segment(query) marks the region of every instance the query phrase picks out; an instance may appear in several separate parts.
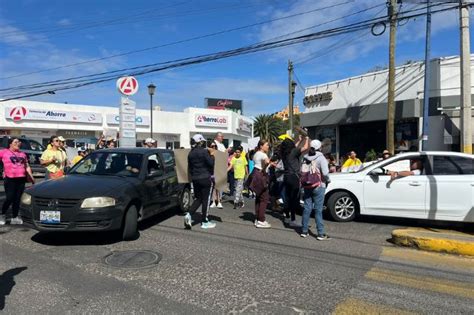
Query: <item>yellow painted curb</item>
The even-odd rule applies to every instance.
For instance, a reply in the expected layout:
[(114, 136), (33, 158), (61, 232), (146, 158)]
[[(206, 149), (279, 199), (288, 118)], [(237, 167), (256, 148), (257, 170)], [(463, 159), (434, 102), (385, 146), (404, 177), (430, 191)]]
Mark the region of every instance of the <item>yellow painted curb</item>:
[(396, 244), (401, 246), (414, 247), (422, 250), (468, 256), (474, 256), (474, 237), (472, 237), (473, 241), (459, 239), (447, 237), (443, 237), (443, 235), (436, 235), (434, 232), (432, 237), (429, 233), (423, 233), (419, 230), (401, 229), (392, 231), (392, 241)]

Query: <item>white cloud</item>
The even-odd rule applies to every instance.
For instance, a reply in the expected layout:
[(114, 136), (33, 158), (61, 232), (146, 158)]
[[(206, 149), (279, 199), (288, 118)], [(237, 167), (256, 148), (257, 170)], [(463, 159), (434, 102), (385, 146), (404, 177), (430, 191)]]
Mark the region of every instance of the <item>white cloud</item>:
[(68, 26), (72, 24), (70, 20), (66, 18), (64, 18), (60, 20), (57, 23), (58, 25), (63, 26)]

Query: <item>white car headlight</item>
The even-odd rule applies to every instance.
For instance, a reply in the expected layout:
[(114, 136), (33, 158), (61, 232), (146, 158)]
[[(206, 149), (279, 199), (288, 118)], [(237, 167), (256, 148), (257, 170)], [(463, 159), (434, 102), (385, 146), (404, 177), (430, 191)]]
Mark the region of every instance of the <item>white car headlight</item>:
[(83, 201), (81, 205), (81, 208), (97, 208), (113, 206), (116, 204), (116, 200), (114, 198), (108, 197), (91, 197), (93, 198), (88, 198)]
[(32, 198), (30, 194), (26, 193), (23, 193), (21, 196), (21, 204), (27, 205), (31, 205)]

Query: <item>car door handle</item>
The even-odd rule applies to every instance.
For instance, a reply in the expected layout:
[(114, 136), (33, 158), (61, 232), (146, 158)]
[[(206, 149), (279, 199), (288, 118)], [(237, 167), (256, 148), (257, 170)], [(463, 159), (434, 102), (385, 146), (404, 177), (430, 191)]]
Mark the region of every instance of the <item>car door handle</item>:
[(410, 182), (409, 185), (412, 186), (420, 186), (421, 184), (417, 182)]

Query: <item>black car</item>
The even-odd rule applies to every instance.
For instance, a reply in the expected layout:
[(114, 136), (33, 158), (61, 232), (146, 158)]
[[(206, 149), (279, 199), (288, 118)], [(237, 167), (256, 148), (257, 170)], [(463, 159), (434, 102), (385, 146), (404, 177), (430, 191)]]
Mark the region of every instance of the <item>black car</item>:
[[(45, 149), (43, 145), (36, 141), (23, 136), (19, 138), (21, 141), (21, 145), (20, 150), (26, 154), (28, 158), (30, 166), (32, 170), (33, 174), (45, 174), (45, 169), (40, 163), (40, 158), (42, 154)], [(8, 148), (8, 142), (9, 136), (3, 136), (0, 140), (0, 149)], [(0, 170), (3, 170), (3, 163), (0, 162)]]
[(186, 184), (179, 184), (176, 175), (174, 154), (171, 150), (140, 148), (108, 149), (95, 151), (78, 163), (62, 179), (48, 180), (32, 186), (22, 195), (20, 211), (24, 223), (40, 231), (106, 231), (119, 230), (124, 240), (134, 239), (138, 236), (137, 222), (171, 208), (176, 208), (182, 211), (186, 211), (192, 199), (190, 186)]

